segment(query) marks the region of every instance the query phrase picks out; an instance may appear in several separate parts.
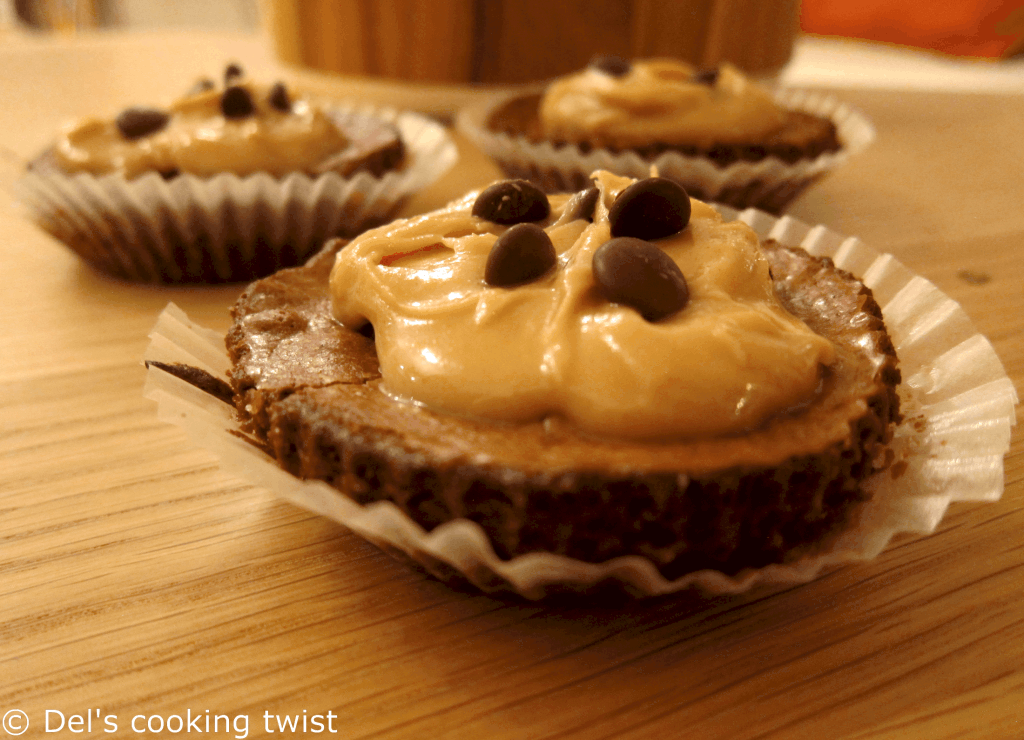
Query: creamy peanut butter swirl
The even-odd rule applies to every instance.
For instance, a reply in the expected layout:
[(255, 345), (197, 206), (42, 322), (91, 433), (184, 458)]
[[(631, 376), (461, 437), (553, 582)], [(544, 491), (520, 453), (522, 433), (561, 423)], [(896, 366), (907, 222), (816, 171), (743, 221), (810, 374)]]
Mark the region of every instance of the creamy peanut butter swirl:
[(726, 63), (721, 65), (713, 85), (695, 80), (696, 68), (679, 61), (666, 59), (635, 60), (626, 74), (617, 77), (592, 67), (553, 82), (544, 93), (539, 112), (543, 135), (547, 139), (628, 148), (658, 143), (707, 147), (717, 143), (736, 143), (756, 141), (780, 129), (785, 122), (785, 111), (775, 103), (770, 93), (745, 77), (734, 67)]
[(384, 388), (395, 397), (448, 413), (514, 424), (553, 418), (595, 435), (648, 440), (736, 434), (762, 425), (768, 418), (814, 399), (823, 367), (834, 361), (834, 347), (779, 305), (757, 235), (741, 222), (725, 223), (712, 207), (693, 200), (690, 225), (679, 234), (655, 241), (681, 268), (689, 284), (690, 301), (682, 310), (656, 322), (647, 321), (634, 309), (606, 301), (593, 284), (592, 254), (611, 237), (607, 210), (631, 180), (602, 172), (594, 175), (601, 193), (592, 223), (564, 213), (568, 196), (551, 196), (552, 215), (542, 223), (557, 251), (557, 266), (534, 282), (510, 288), (488, 286), (483, 279), (485, 262), (496, 238), (508, 228), (472, 215), (475, 192), (441, 210), (368, 231), (341, 250), (330, 277), (334, 317), (353, 330), (372, 323)]
[(221, 112), (221, 90), (208, 90), (179, 99), (168, 108), (169, 121), (160, 131), (135, 139), (126, 139), (113, 120), (86, 119), (65, 127), (54, 148), (54, 154), (64, 171), (96, 174), (119, 173), (130, 179), (150, 171), (190, 173), (199, 176), (212, 176), (226, 171), (242, 176), (263, 171), (279, 178), (292, 172), (316, 173), (317, 165), (346, 146), (346, 137), (334, 124), (325, 109), (306, 99), (294, 100), (289, 111), (276, 109), (268, 103), (268, 89), (246, 82), (255, 110), (251, 116), (227, 119)]

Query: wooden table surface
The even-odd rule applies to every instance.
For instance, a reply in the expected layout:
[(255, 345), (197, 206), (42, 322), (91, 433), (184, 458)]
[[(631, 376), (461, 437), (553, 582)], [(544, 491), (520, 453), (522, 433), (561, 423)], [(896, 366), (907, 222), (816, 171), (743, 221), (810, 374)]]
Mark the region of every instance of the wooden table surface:
[[(458, 591), (407, 569), (349, 532), (230, 477), (175, 428), (157, 421), (154, 404), (144, 398), (142, 357), (155, 316), (172, 300), (199, 322), (222, 331), (238, 287), (165, 288), (123, 284), (93, 272), (21, 217), (7, 193), (16, 165), (43, 146), (65, 118), (167, 99), (234, 58), (258, 75), (275, 73), (274, 62), (258, 39), (222, 35), (146, 34), (57, 41), (0, 37), (0, 275), (0, 713), (15, 731), (27, 716), (29, 737), (176, 737), (174, 715), (215, 737), (303, 736), (332, 735), (347, 738), (921, 738), (1023, 738), (1024, 715), (1024, 433), (1015, 427), (1003, 498), (995, 504), (954, 504), (933, 536), (901, 538), (871, 563), (843, 567), (801, 587), (718, 599), (694, 595), (616, 604), (529, 603)], [(1024, 381), (1024, 97), (851, 90), (839, 94), (874, 119), (879, 139), (868, 151), (802, 196), (789, 210), (799, 219), (828, 226), (892, 254), (958, 301), (993, 343), (1019, 391)], [(461, 142), (463, 158), (454, 171), (407, 206), (412, 214), (498, 176), (483, 157)], [(389, 86), (334, 83), (338, 91), (392, 96)], [(407, 90), (408, 101), (441, 107), (444, 98)], [(295, 733), (276, 723), (287, 715), (300, 722)]]

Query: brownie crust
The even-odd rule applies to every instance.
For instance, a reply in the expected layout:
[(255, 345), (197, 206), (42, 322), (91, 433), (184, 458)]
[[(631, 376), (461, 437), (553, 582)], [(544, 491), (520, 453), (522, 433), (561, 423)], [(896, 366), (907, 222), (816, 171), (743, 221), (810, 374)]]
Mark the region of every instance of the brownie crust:
[[(234, 324), (227, 337), (236, 407), (246, 429), (288, 471), (302, 478), (323, 480), (361, 504), (389, 500), (427, 530), (459, 517), (478, 522), (502, 559), (542, 550), (592, 562), (633, 554), (648, 557), (668, 579), (706, 567), (728, 572), (791, 560), (826, 543), (864, 500), (863, 480), (887, 464), (885, 452), (900, 411), (896, 388), (900, 379), (893, 348), (870, 290), (827, 260), (769, 242), (765, 246), (780, 298), (786, 307), (836, 344), (838, 361), (822, 379), (822, 392), (813, 402), (743, 436), (648, 443), (597, 438), (551, 422), (510, 426), (450, 416), (393, 400), (382, 392), (372, 336), (345, 330), (330, 317), (327, 279), (341, 241), (335, 241), (305, 267), (286, 270), (249, 286), (233, 309)], [(819, 314), (821, 304), (834, 306), (827, 315)]]

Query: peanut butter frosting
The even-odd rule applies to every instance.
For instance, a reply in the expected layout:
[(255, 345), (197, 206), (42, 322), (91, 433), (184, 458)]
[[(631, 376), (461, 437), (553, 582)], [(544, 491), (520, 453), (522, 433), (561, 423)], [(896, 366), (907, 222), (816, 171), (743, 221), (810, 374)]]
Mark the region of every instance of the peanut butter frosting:
[(225, 116), (222, 109), (223, 91), (211, 88), (187, 95), (169, 106), (163, 126), (149, 134), (130, 139), (114, 120), (90, 118), (71, 124), (63, 130), (53, 150), (58, 163), (67, 172), (85, 172), (97, 175), (119, 173), (130, 179), (151, 171), (162, 173), (188, 173), (203, 177), (228, 172), (243, 176), (263, 171), (277, 178), (296, 171), (316, 174), (320, 164), (347, 145), (346, 136), (334, 123), (325, 107), (306, 99), (288, 100), (286, 106), (276, 107), (270, 103), (272, 88), (247, 82), (236, 86), (251, 102), (251, 110), (244, 115)]
[(333, 316), (346, 327), (358, 329), (372, 323), (384, 390), (395, 398), (451, 414), (509, 423), (550, 420), (599, 436), (646, 440), (730, 435), (756, 428), (775, 416), (806, 404), (819, 392), (825, 367), (834, 361), (834, 346), (785, 310), (776, 297), (768, 264), (755, 233), (742, 222), (727, 222), (709, 205), (692, 199), (689, 223), (680, 233), (654, 241), (685, 274), (690, 299), (681, 310), (653, 321), (630, 306), (608, 300), (595, 286), (593, 254), (612, 237), (608, 211), (633, 180), (598, 171), (594, 176), (598, 194), (591, 218), (579, 218), (568, 194), (550, 196), (550, 213), (536, 223), (551, 239), (557, 257), (553, 267), (535, 280), (506, 288), (485, 283), (486, 262), (497, 239), (512, 228), (473, 214), (476, 192), (440, 210), (366, 232), (340, 251), (330, 277)]
[(663, 144), (708, 147), (712, 145), (756, 141), (783, 128), (786, 112), (776, 104), (768, 91), (750, 80), (729, 63), (723, 63), (714, 74), (705, 76), (692, 66), (673, 59), (634, 60), (615, 75), (593, 65), (577, 73), (556, 80), (547, 87), (541, 101), (539, 116), (544, 138), (555, 141), (587, 142), (599, 147), (607, 146), (633, 148), (659, 142)]

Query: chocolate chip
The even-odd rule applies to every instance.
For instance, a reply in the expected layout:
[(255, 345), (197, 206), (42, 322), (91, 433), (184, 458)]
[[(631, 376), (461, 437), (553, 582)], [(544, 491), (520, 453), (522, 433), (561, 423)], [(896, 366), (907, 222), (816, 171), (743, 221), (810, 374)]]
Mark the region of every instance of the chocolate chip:
[(186, 93), (186, 96), (194, 96), (214, 89), (216, 85), (210, 78), (203, 78), (196, 81), (189, 89)]
[(278, 82), (273, 85), (270, 91), (268, 99), (269, 104), (276, 109), (285, 112), (290, 112), (291, 108), (291, 101), (286, 88), (282, 82)]
[(224, 92), (221, 99), (221, 109), (224, 116), (231, 119), (244, 118), (255, 114), (255, 107), (250, 93), (245, 87), (239, 86), (230, 86)]
[(617, 56), (611, 55), (596, 55), (590, 61), (589, 66), (613, 77), (622, 77), (628, 74), (632, 67), (630, 62)]
[(472, 215), (497, 223), (506, 225), (538, 221), (547, 217), (550, 213), (550, 205), (546, 196), (541, 190), (526, 180), (506, 180), (492, 185), (481, 192), (473, 204)]
[(160, 171), (159, 173), (162, 179), (167, 180), (172, 180), (180, 175), (180, 169), (176, 168), (171, 168), (169, 169)]
[(371, 322), (367, 322), (357, 329), (356, 330), (357, 333), (372, 341), (375, 340), (375, 331), (373, 326)]
[(161, 130), (166, 126), (169, 120), (169, 115), (165, 112), (157, 109), (141, 107), (130, 107), (117, 116), (115, 123), (120, 132), (126, 139), (133, 140), (144, 137)]
[(719, 71), (716, 67), (709, 69), (705, 69), (695, 72), (692, 79), (696, 83), (712, 87), (716, 85), (719, 75)]
[(236, 63), (231, 63), (226, 66), (224, 74), (224, 80), (225, 86), (230, 86), (236, 79), (241, 78), (244, 74), (242, 67)]
[(610, 301), (634, 308), (648, 321), (653, 322), (677, 312), (685, 306), (689, 298), (688, 285), (678, 265), (663, 251), (655, 245), (640, 239), (628, 237), (620, 237), (608, 241), (595, 251), (592, 264), (595, 281), (601, 293)]
[(598, 187), (591, 187), (574, 194), (566, 204), (563, 212), (568, 216), (569, 220), (574, 220), (581, 219), (593, 222), (594, 214), (600, 193)]
[(496, 240), (488, 256), (485, 268), (484, 280), (487, 284), (498, 287), (510, 287), (534, 281), (552, 268), (556, 261), (555, 249), (548, 234), (538, 225), (527, 223), (520, 223), (510, 228)]
[(615, 237), (626, 236), (647, 240), (659, 239), (673, 235), (687, 227), (691, 213), (690, 200), (685, 190), (675, 182), (664, 178), (653, 177), (635, 182), (620, 193), (609, 211), (611, 235)]

